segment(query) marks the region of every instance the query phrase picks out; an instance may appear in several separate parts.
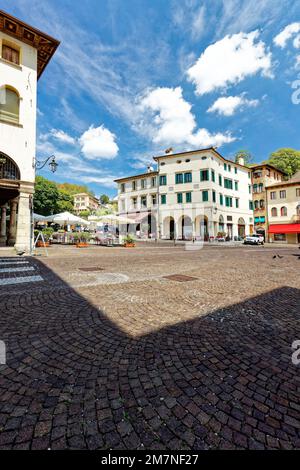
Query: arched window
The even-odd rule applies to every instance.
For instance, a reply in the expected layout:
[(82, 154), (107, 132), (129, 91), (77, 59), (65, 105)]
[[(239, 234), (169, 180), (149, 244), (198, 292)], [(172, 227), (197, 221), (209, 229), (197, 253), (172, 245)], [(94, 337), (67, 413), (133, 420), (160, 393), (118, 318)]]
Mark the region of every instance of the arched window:
[(0, 90), (0, 119), (5, 121), (15, 123), (19, 123), (19, 106), (20, 98), (18, 92), (12, 88), (6, 86)]
[(274, 207), (274, 208), (271, 209), (271, 213), (272, 217), (277, 217), (278, 213), (277, 210), (278, 209)]
[(253, 186), (253, 192), (256, 193), (257, 193), (258, 187), (257, 183), (256, 185), (255, 183)]
[(264, 200), (260, 200), (260, 208), (263, 209), (265, 205), (265, 204)]
[(287, 208), (285, 207), (281, 207), (281, 211), (280, 212), (282, 217), (285, 216), (287, 216)]
[(255, 199), (254, 204), (255, 209), (258, 209), (259, 207), (259, 202), (260, 201), (256, 200)]
[(300, 204), (299, 204), (296, 209), (296, 212), (299, 217), (300, 215)]
[(20, 172), (18, 167), (14, 161), (5, 154), (1, 152), (0, 153), (0, 179), (16, 180), (20, 180)]

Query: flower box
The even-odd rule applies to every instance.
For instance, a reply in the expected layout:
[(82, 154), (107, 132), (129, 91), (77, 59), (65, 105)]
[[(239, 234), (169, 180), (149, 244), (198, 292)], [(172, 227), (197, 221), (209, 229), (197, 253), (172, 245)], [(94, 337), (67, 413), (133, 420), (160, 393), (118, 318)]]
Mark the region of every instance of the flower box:
[(86, 248), (90, 245), (89, 244), (84, 242), (79, 242), (81, 243), (77, 243), (76, 246), (78, 248)]

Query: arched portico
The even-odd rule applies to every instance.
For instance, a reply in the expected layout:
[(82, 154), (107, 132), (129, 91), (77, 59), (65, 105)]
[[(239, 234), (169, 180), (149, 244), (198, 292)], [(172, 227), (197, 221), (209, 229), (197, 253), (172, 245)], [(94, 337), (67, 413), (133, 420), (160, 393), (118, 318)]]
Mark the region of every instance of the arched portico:
[(12, 158), (0, 151), (0, 206), (1, 210), (0, 217), (0, 246), (14, 246), (20, 250), (29, 251), (30, 247), (31, 233), (31, 211), (33, 188), (33, 183), (21, 183), (21, 177), (19, 168)]
[(163, 236), (165, 239), (174, 240), (175, 236), (175, 221), (173, 217), (171, 216), (169, 216), (165, 218), (163, 222)]
[(196, 238), (200, 237), (202, 241), (208, 239), (209, 235), (208, 224), (208, 217), (203, 215), (200, 215), (195, 218), (195, 232)]
[(178, 239), (187, 240), (191, 240), (193, 237), (193, 226), (191, 218), (188, 216), (184, 215), (179, 218), (178, 223)]

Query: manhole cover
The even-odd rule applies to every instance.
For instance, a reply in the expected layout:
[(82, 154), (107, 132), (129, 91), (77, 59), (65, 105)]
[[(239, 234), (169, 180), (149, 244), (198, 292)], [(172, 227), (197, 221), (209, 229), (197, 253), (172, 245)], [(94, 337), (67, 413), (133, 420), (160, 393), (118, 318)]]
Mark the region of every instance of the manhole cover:
[(178, 275), (180, 274), (176, 275), (164, 276), (164, 278), (170, 280), (180, 282), (187, 282), (196, 280), (199, 279), (194, 277), (183, 275)]
[(79, 268), (80, 271), (87, 272), (93, 272), (102, 271), (105, 269), (98, 267), (86, 267), (82, 268)]

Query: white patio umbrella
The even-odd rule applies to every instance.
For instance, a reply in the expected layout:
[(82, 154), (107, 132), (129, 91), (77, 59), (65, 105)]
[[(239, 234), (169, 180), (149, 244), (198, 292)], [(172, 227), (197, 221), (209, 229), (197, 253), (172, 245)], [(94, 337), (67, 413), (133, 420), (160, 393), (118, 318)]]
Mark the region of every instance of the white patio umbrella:
[(33, 213), (33, 217), (35, 222), (43, 221), (47, 221), (47, 216), (45, 216), (35, 213)]
[(134, 220), (131, 219), (126, 217), (114, 215), (115, 214), (107, 214), (109, 215), (97, 216), (93, 217), (89, 217), (89, 220), (95, 222), (101, 222), (111, 224), (117, 223), (122, 224), (130, 224), (134, 223)]
[(61, 225), (76, 225), (74, 224), (83, 225), (87, 225), (91, 224), (88, 221), (68, 212), (65, 212), (58, 214), (47, 217), (45, 220)]

